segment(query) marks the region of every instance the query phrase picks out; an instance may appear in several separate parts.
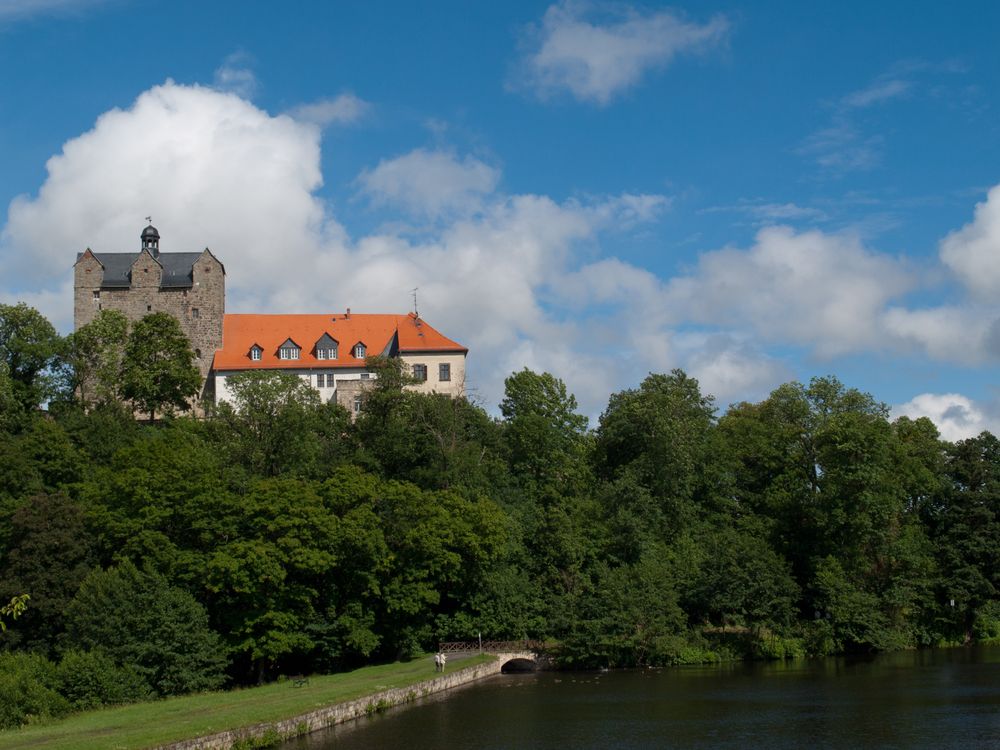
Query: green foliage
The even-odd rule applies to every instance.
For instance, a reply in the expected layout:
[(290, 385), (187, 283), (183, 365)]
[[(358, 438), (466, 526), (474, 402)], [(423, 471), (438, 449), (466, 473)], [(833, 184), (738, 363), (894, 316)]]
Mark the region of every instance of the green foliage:
[(992, 600), (979, 607), (976, 611), (973, 626), (973, 637), (978, 642), (1000, 642), (1000, 601)]
[(678, 603), (678, 593), (672, 568), (662, 556), (647, 556), (634, 565), (601, 568), (593, 589), (579, 598), (570, 633), (563, 641), (562, 662), (576, 666), (596, 666), (611, 667), (661, 665), (676, 661), (685, 630), (685, 616)]
[(1000, 441), (988, 432), (961, 442), (949, 448), (946, 466), (948, 486), (936, 504), (927, 511), (941, 571), (941, 598), (950, 605), (941, 612), (945, 635), (962, 636), (967, 641), (973, 639), (977, 610), (1000, 596), (1000, 496)]
[(661, 512), (658, 518), (650, 519), (665, 524), (663, 531), (673, 533), (687, 526), (697, 517), (700, 501), (704, 501), (706, 492), (705, 473), (710, 457), (709, 433), (714, 421), (713, 398), (701, 394), (696, 381), (678, 369), (668, 375), (649, 375), (638, 389), (613, 394), (597, 428), (594, 462), (599, 476), (610, 481), (628, 476), (650, 492)]
[(176, 319), (168, 313), (158, 312), (147, 315), (134, 325), (127, 341), (122, 362), (121, 381), (121, 395), (152, 420), (157, 412), (170, 413), (174, 410), (187, 411), (190, 407), (189, 400), (197, 394), (201, 385), (201, 376), (194, 364), (194, 354)]
[(9, 367), (6, 362), (0, 361), (0, 434), (14, 432), (24, 418), (21, 405), (17, 398), (14, 384), (9, 372)]
[(0, 653), (0, 729), (11, 729), (65, 715), (70, 709), (69, 702), (57, 692), (58, 680), (56, 666), (42, 655), (23, 652), (19, 653)]
[(691, 618), (722, 625), (732, 624), (758, 628), (762, 626), (786, 628), (791, 624), (800, 589), (792, 578), (788, 564), (768, 545), (760, 527), (721, 526), (712, 529), (698, 541), (697, 547), (704, 555), (686, 593), (685, 608)]
[(14, 642), (26, 647), (51, 651), (55, 645), (57, 636), (62, 632), (63, 612), (94, 563), (93, 542), (85, 527), (82, 509), (74, 502), (62, 495), (38, 495), (27, 500), (14, 514), (11, 521), (13, 543), (5, 556), (0, 583), (0, 597), (22, 591), (31, 592), (31, 608), (12, 630)]
[(205, 611), (189, 594), (168, 584), (165, 579), (155, 573), (141, 572), (128, 561), (114, 568), (93, 571), (84, 581), (66, 612), (68, 643), (85, 650), (101, 648), (120, 666), (129, 665), (159, 695), (176, 695), (191, 691), (217, 688), (222, 684), (225, 656), (217, 635), (209, 629)]
[(101, 310), (93, 321), (79, 328), (67, 337), (63, 352), (63, 360), (69, 370), (69, 388), (76, 393), (81, 403), (87, 406), (116, 403), (122, 398), (121, 381), (129, 324), (127, 317), (118, 310)]
[(30, 598), (30, 594), (20, 594), (12, 597), (8, 603), (0, 607), (0, 632), (7, 630), (7, 624), (4, 618), (16, 619), (24, 613), (27, 608), (27, 603)]
[(154, 695), (145, 680), (130, 666), (117, 664), (111, 657), (99, 649), (87, 651), (72, 649), (64, 653), (56, 669), (56, 683), (58, 692), (68, 701), (72, 710), (90, 710), (104, 706), (119, 705), (150, 699)]
[(318, 393), (298, 376), (282, 372), (246, 371), (229, 377), (227, 383), (232, 399), (219, 405), (218, 416), (226, 430), (232, 457), (254, 475), (270, 477), (281, 474), (308, 475), (320, 449), (314, 430), (319, 403)]
[(54, 364), (61, 348), (62, 342), (51, 323), (36, 310), (23, 303), (12, 305), (0, 304), (0, 361), (4, 366), (4, 374), (11, 380), (0, 387), (0, 391), (9, 389), (16, 401), (26, 413), (57, 394), (58, 380), (50, 369)]
[[(28, 691), (27, 682), (4, 683), (23, 705), (14, 722), (59, 711), (218, 686), (226, 673), (241, 684), (283, 673), (312, 673), (420, 653), (445, 640), (539, 637), (559, 644), (561, 662), (578, 666), (651, 665), (863, 651), (1000, 638), (1000, 443), (990, 434), (949, 446), (928, 420), (888, 420), (885, 406), (831, 378), (783, 385), (758, 404), (737, 404), (716, 421), (713, 403), (683, 371), (649, 376), (639, 387), (614, 394), (593, 433), (563, 382), (525, 369), (508, 377), (499, 419), (465, 400), (412, 392), (398, 361), (371, 359), (376, 374), (357, 422), (337, 404), (320, 404), (314, 391), (293, 375), (250, 373), (230, 379), (234, 399), (209, 420), (175, 419), (140, 425), (114, 399), (116, 356), (127, 370), (134, 334), (120, 350), (121, 322), (104, 315), (102, 326), (70, 339), (65, 355), (77, 380), (79, 401), (53, 401), (48, 416), (25, 408), (2, 359), (0, 367), (0, 600), (30, 592), (32, 606), (3, 635), (6, 647), (66, 654), (58, 666), (26, 662), (13, 671), (41, 675)], [(29, 381), (41, 385), (56, 366), (49, 360)], [(163, 413), (179, 406), (169, 401), (139, 408)]]

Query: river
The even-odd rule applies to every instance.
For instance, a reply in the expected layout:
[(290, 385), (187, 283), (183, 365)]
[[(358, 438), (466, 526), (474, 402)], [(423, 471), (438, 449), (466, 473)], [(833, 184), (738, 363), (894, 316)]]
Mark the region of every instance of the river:
[(368, 750), (390, 748), (417, 750), (572, 748), (861, 748), (1000, 748), (1000, 646), (886, 654), (868, 658), (847, 658), (589, 673), (537, 673), (499, 676), (375, 716), (284, 744), (281, 750)]

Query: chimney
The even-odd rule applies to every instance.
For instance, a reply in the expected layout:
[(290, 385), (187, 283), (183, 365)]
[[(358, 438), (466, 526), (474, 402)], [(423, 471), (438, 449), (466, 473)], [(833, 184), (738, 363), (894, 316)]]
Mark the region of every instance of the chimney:
[(351, 311), (352, 310), (348, 307), (346, 310), (345, 319), (350, 319)]

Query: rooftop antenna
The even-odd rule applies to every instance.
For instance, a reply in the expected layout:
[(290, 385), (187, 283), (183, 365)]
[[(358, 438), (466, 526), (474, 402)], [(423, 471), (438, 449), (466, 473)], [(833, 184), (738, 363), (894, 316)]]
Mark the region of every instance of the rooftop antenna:
[(415, 287), (411, 291), (413, 298), (413, 311), (415, 317), (419, 317), (417, 302), (417, 294), (419, 287)]

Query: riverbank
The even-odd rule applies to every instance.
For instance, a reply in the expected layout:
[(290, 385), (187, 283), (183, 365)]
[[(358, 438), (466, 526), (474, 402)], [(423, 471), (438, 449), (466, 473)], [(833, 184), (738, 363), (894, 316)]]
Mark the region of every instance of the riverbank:
[(435, 674), (433, 657), (428, 655), (406, 662), (367, 667), (347, 673), (313, 676), (299, 688), (291, 680), (234, 691), (206, 693), (77, 714), (61, 721), (0, 733), (0, 750), (27, 748), (42, 750), (141, 750), (153, 748), (184, 750), (263, 746), (264, 741), (275, 741), (369, 714), (499, 672), (501, 666), (495, 657), (483, 655), (451, 659), (446, 675)]

